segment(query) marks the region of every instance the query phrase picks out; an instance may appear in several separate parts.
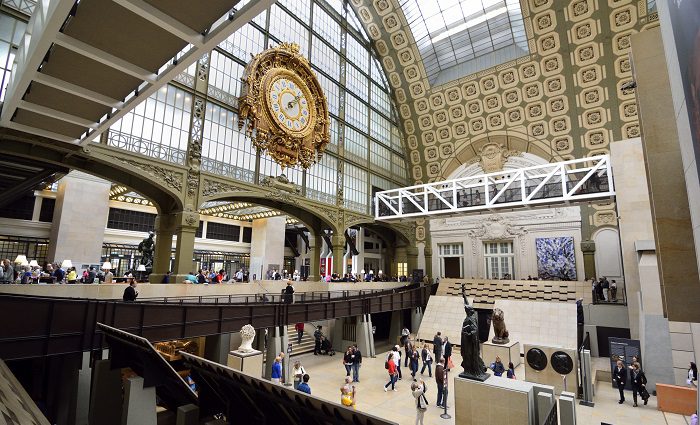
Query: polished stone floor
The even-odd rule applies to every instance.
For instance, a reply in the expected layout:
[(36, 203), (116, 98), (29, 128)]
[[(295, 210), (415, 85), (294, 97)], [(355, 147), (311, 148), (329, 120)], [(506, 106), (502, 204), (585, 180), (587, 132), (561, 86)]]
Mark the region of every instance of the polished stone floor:
[[(388, 380), (384, 364), (386, 349), (375, 358), (365, 358), (360, 373), (360, 383), (356, 384), (358, 410), (406, 425), (415, 423), (415, 403), (410, 391), (411, 376), (407, 368), (402, 367), (403, 379), (396, 384), (397, 392), (384, 392), (383, 387)], [(679, 425), (687, 425), (691, 420), (680, 415), (665, 414), (656, 410), (656, 398), (652, 397), (647, 406), (633, 407), (631, 393), (627, 396), (628, 402), (622, 406), (617, 403), (617, 390), (613, 389), (609, 383), (599, 383), (596, 389), (595, 408), (576, 405), (578, 425), (599, 425), (603, 423), (618, 425), (644, 425), (648, 424)], [(340, 402), (340, 387), (345, 376), (341, 352), (334, 357), (307, 355), (293, 358), (300, 360), (309, 374), (312, 394), (334, 402)], [(439, 416), (443, 411), (435, 406), (437, 393), (434, 378), (429, 378), (427, 370), (422, 378), (429, 384), (427, 397), (430, 405), (424, 419), (425, 425), (455, 425), (453, 404), (455, 399), (452, 394), (448, 395), (448, 412), (453, 418), (444, 420)], [(458, 369), (461, 359), (458, 352), (452, 357)], [(522, 364), (516, 370), (516, 374), (520, 379), (524, 374)]]

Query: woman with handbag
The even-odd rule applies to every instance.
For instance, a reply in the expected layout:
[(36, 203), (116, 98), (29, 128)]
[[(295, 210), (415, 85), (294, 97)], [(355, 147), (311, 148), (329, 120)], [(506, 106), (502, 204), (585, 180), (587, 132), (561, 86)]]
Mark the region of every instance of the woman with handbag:
[(415, 425), (422, 425), (424, 424), (423, 420), (425, 411), (427, 410), (428, 403), (425, 394), (426, 386), (422, 379), (417, 382), (413, 382), (411, 386), (412, 394), (416, 401), (416, 420)]
[(644, 402), (644, 405), (647, 405), (649, 397), (650, 397), (646, 387), (647, 380), (643, 371), (642, 371), (639, 363), (635, 362), (632, 366), (632, 372), (631, 377), (632, 381), (633, 397), (634, 402), (633, 406), (636, 407), (638, 406), (637, 401), (637, 394), (639, 393)]

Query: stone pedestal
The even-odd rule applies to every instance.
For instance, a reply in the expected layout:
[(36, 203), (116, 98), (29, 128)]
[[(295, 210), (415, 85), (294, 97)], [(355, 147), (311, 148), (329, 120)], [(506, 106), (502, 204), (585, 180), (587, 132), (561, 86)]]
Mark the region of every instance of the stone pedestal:
[(122, 415), (122, 425), (157, 425), (156, 406), (156, 398), (155, 387), (144, 388), (144, 379), (140, 377), (134, 377), (126, 380), (124, 391), (124, 401)]
[[(524, 381), (507, 379), (491, 376), (483, 382), (456, 377), (454, 381), (455, 401), (455, 425), (475, 424), (492, 425), (514, 424), (525, 425), (534, 425), (536, 420), (535, 409), (535, 399), (533, 385)], [(495, 404), (494, 400), (499, 400)]]
[(258, 378), (261, 374), (263, 362), (263, 352), (256, 350), (249, 352), (232, 351), (228, 353), (227, 366), (251, 376)]
[(502, 362), (507, 369), (509, 361), (510, 363), (511, 361), (516, 369), (521, 362), (520, 351), (520, 343), (517, 341), (512, 341), (506, 344), (495, 344), (489, 341), (483, 343), (481, 352), (482, 358), (487, 366), (493, 362), (495, 362), (496, 356), (500, 357)]
[(576, 397), (574, 393), (568, 392), (562, 392), (562, 393), (559, 399), (559, 417), (561, 425), (576, 425), (576, 414), (575, 410), (576, 402)]
[[(525, 360), (525, 380), (531, 382), (551, 386), (555, 388), (555, 394), (559, 394), (563, 391), (573, 391), (577, 386), (577, 359), (576, 350), (559, 347), (524, 344)], [(572, 362), (573, 366), (569, 374), (563, 375), (554, 369), (552, 362), (552, 355), (558, 352), (562, 352), (569, 356)], [(528, 353), (531, 349), (538, 349), (542, 351), (546, 357), (547, 361), (546, 366), (543, 370), (539, 371), (535, 369), (528, 363), (527, 359)], [(566, 377), (566, 388), (564, 385), (564, 376)]]
[(195, 405), (189, 404), (187, 405), (178, 407), (176, 415), (176, 425), (199, 425), (199, 408)]

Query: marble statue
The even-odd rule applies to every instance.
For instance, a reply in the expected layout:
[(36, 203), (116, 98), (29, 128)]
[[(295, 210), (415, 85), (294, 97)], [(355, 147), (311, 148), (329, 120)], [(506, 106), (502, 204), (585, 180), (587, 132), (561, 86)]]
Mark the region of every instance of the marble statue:
[(138, 250), (141, 254), (140, 264), (144, 265), (147, 270), (152, 269), (153, 265), (153, 257), (155, 246), (153, 238), (154, 236), (154, 232), (150, 231), (148, 236), (141, 241), (138, 246)]
[(480, 342), (478, 336), (478, 316), (473, 307), (469, 303), (466, 293), (465, 284), (461, 286), (466, 316), (463, 322), (461, 333), (461, 343), (460, 352), (463, 360), (461, 364), (464, 370), (460, 377), (482, 381), (486, 380), (489, 375), (485, 372), (486, 368), (484, 363), (480, 355)]
[(249, 323), (241, 328), (240, 333), (242, 341), (240, 347), (235, 351), (242, 352), (251, 352), (256, 351), (252, 347), (252, 343), (255, 337), (256, 333), (254, 329)]
[(509, 334), (504, 321), (504, 313), (500, 308), (495, 308), (493, 314), (492, 320), (494, 332), (494, 336), (492, 339), (492, 343), (497, 344), (507, 344), (509, 341)]

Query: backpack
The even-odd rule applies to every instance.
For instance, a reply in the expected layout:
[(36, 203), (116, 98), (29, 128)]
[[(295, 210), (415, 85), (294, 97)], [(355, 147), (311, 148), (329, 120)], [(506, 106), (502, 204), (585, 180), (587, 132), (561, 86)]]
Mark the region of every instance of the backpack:
[(389, 361), (387, 361), (389, 360), (385, 361), (385, 369), (387, 369), (388, 371), (389, 367)]

